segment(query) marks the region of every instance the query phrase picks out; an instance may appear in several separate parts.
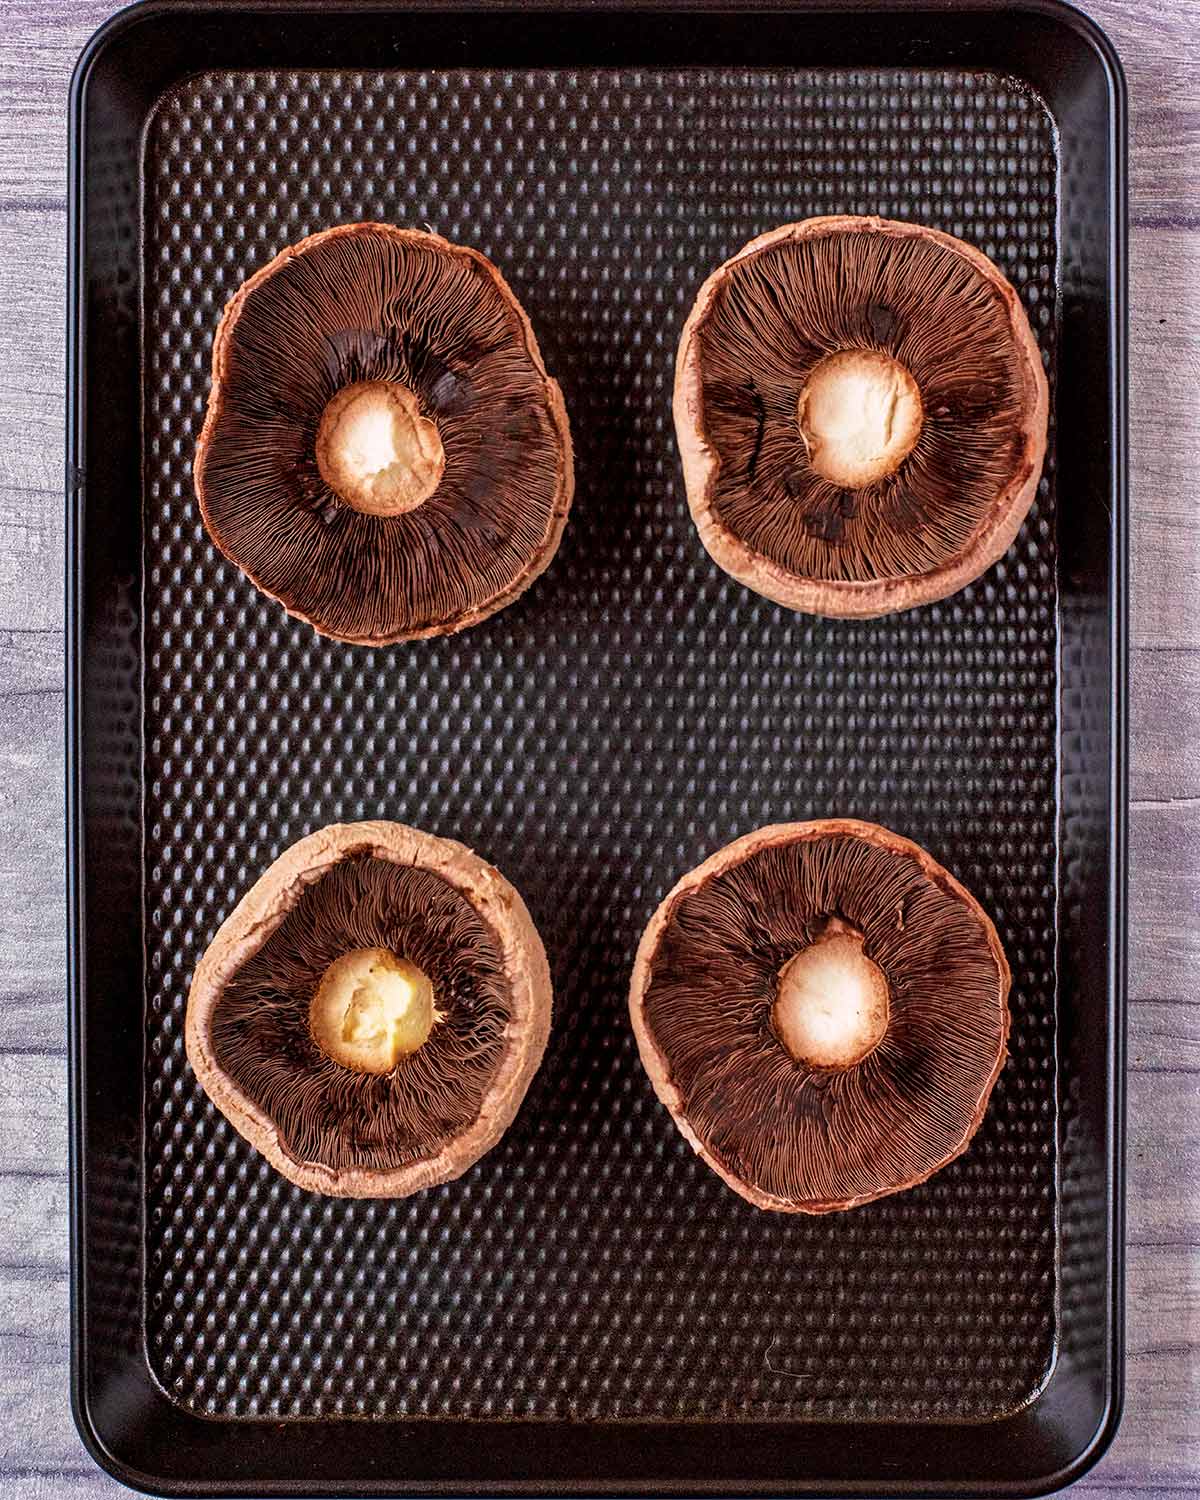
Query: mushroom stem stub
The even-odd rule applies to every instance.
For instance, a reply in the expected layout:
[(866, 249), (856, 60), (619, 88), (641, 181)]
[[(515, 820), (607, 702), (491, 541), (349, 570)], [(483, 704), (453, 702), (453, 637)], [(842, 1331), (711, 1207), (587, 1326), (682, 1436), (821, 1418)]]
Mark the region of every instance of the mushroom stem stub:
[(863, 952), (863, 934), (835, 920), (810, 944), (788, 961), (780, 971), (778, 993), (771, 1014), (776, 1033), (795, 1061), (816, 1069), (843, 1069), (855, 1065), (875, 1049), (887, 1031), (889, 1018), (889, 987), (882, 970)]
[(817, 363), (799, 394), (796, 416), (812, 468), (823, 478), (844, 488), (859, 489), (896, 471), (920, 437), (923, 415), (921, 396), (914, 378), (902, 364), (881, 350), (855, 349), (835, 353)]
[(422, 415), (416, 396), (405, 385), (389, 381), (356, 382), (339, 390), (328, 403), (322, 415), (316, 442), (317, 465), (326, 483), (351, 507), (368, 515), (387, 516), (403, 514), (423, 504), (437, 489), (445, 468), (445, 452), (436, 424)]
[(437, 1018), (431, 980), (420, 968), (384, 948), (355, 949), (334, 961), (325, 972), (311, 1005), (310, 1024), (314, 1040), (333, 1061), (359, 1072), (386, 1073), (425, 1043)]

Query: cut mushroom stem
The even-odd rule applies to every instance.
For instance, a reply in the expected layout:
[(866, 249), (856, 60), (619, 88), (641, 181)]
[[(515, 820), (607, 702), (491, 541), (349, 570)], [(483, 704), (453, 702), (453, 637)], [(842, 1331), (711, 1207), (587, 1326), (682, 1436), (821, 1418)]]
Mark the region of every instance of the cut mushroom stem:
[(818, 475), (846, 489), (860, 489), (896, 471), (917, 443), (923, 423), (922, 401), (916, 381), (901, 363), (880, 350), (856, 349), (834, 353), (816, 364), (798, 398), (797, 419), (810, 464)]
[(445, 453), (437, 425), (422, 414), (416, 395), (403, 384), (386, 381), (369, 381), (351, 384), (336, 392), (323, 411), (316, 442), (316, 459), (323, 479), (344, 502), (362, 513), (384, 517), (408, 513), (423, 504), (436, 491), (445, 468)]
[(359, 948), (345, 954), (328, 966), (310, 1007), (310, 1026), (315, 1042), (335, 1062), (359, 1072), (386, 1073), (424, 1044), (438, 1018), (431, 980), (419, 967), (384, 948)]
[(889, 1017), (889, 987), (882, 970), (865, 954), (863, 933), (834, 917), (828, 921), (814, 941), (791, 958), (780, 971), (778, 991), (771, 1015), (774, 1030), (796, 1062), (815, 1069), (839, 1070), (854, 1066), (875, 1049), (887, 1032)]

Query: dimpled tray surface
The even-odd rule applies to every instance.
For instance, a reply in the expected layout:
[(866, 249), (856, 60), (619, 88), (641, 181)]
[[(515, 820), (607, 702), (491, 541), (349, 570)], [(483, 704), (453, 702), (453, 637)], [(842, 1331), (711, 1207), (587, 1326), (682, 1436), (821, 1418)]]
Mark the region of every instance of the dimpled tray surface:
[[(1019, 290), (1054, 372), (1056, 145), (1046, 108), (1010, 81), (962, 72), (622, 71), (206, 72), (158, 108), (146, 138), (145, 655), (147, 1341), (154, 1372), (176, 1399), (208, 1414), (918, 1419), (988, 1417), (1028, 1402), (1047, 1373), (1055, 1342), (1055, 455), (1015, 549), (977, 584), (948, 602), (874, 623), (817, 622), (779, 609), (725, 577), (701, 551), (685, 506), (669, 415), (675, 344), (700, 280), (751, 236), (778, 222), (834, 211), (875, 212), (935, 224), (987, 250)], [(460, 637), (371, 652), (323, 640), (262, 597), (206, 540), (190, 482), (216, 319), (242, 279), (287, 244), (329, 224), (361, 218), (424, 226), (483, 249), (510, 277), (564, 391), (577, 448), (578, 496), (551, 572), (516, 606)], [(697, 1160), (656, 1100), (637, 1059), (624, 998), (640, 930), (675, 876), (741, 832), (767, 822), (829, 814), (864, 816), (913, 836), (958, 874), (994, 916), (1014, 970), (1012, 1054), (971, 1151), (925, 1186), (854, 1213), (814, 1219), (757, 1213)], [(395, 1204), (313, 1198), (279, 1178), (206, 1100), (183, 1055), (183, 1017), (190, 971), (243, 888), (292, 841), (321, 823), (388, 816), (467, 841), (522, 890), (546, 942), (555, 981), (554, 1037), (517, 1122), (500, 1145), (458, 1183)]]

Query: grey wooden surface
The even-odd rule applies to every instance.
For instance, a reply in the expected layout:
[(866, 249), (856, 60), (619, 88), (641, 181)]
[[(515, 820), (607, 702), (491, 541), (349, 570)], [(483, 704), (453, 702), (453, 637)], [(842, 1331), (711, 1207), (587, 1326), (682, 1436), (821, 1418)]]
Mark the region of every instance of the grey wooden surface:
[[(1108, 31), (1123, 56), (1131, 92), (1133, 580), (1130, 1051), (1129, 1103), (1128, 1392), (1125, 1421), (1111, 1453), (1072, 1493), (1076, 1497), (1200, 1495), (1200, 882), (1197, 830), (1200, 819), (1200, 75), (1200, 0), (1090, 0), (1089, 11)], [(92, 1465), (73, 1431), (66, 1399), (68, 1323), (64, 962), (62, 575), (66, 88), (73, 61), (91, 32), (117, 7), (104, 0), (0, 0), (0, 668), (0, 1493), (8, 1500), (69, 1500), (119, 1494), (121, 1488)]]

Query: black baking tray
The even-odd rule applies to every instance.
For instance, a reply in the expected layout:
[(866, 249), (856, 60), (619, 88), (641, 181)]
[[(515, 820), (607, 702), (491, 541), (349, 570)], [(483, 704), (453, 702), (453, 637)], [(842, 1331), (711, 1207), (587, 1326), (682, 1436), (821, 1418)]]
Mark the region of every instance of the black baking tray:
[[(130, 1485), (174, 1494), (623, 1493), (1028, 1495), (1066, 1484), (1105, 1450), (1119, 1419), (1122, 1377), (1126, 570), (1125, 96), (1118, 59), (1092, 23), (1061, 5), (868, 6), (150, 5), (118, 15), (82, 54), (71, 96), (68, 446), (68, 770), (73, 1412), (96, 1460)], [(189, 486), (215, 320), (242, 277), (301, 234), (358, 217), (428, 225), (491, 254), (523, 300), (565, 394), (578, 449), (578, 495), (559, 558), (522, 601), (464, 636), (372, 653), (322, 640), (267, 601), (207, 544)], [(920, 218), (982, 245), (1023, 295), (1052, 377), (1052, 442), (1037, 505), (1010, 555), (955, 599), (877, 622), (794, 617), (739, 587), (708, 562), (687, 519), (668, 411), (674, 347), (691, 298), (711, 267), (770, 225), (826, 211)], [(627, 1027), (624, 992), (640, 928), (677, 875), (729, 839), (767, 821), (835, 814), (874, 818), (918, 839), (960, 876), (995, 916), (1014, 968), (1012, 1055), (972, 1150), (923, 1187), (847, 1214), (814, 1219), (757, 1213), (697, 1161), (654, 1100)], [(209, 1105), (183, 1062), (181, 1019), (192, 965), (242, 890), (290, 841), (327, 820), (390, 816), (467, 840), (521, 888), (545, 937), (556, 984), (555, 1032), (525, 1106), (501, 1145), (456, 1184), (385, 1205), (313, 1198), (279, 1179)]]

